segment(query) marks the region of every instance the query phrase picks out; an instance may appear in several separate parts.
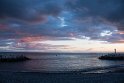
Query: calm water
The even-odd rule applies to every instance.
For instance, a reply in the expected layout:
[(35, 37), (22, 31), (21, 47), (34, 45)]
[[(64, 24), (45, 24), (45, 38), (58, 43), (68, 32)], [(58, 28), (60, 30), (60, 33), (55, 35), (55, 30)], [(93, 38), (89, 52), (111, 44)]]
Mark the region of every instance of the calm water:
[[(78, 54), (79, 53), (75, 54), (57, 54), (53, 53), (53, 54), (48, 53), (50, 54), (45, 53), (47, 54), (37, 53), (23, 53), (25, 55), (28, 57), (32, 58), (32, 60), (22, 62), (18, 62), (4, 63), (0, 63), (0, 71), (43, 71), (41, 72), (46, 71), (73, 71), (84, 70), (92, 68), (106, 67), (111, 66), (115, 66), (124, 65), (124, 61), (112, 61), (100, 60), (96, 58), (102, 54), (80, 54), (82, 53)], [(22, 53), (16, 53), (19, 54), (20, 54)], [(15, 53), (13, 53), (15, 54), (17, 54)]]

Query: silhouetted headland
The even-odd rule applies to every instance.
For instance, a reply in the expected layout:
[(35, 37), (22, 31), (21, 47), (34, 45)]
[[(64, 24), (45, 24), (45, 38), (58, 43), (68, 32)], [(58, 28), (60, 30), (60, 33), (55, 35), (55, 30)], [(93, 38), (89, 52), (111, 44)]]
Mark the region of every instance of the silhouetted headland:
[(100, 56), (99, 59), (104, 60), (124, 60), (124, 56), (120, 54), (118, 54), (117, 55), (116, 50), (115, 48), (115, 53), (108, 54), (103, 56)]
[(0, 62), (17, 62), (29, 60), (31, 59), (23, 55), (13, 56), (14, 55), (5, 56), (1, 56), (0, 54)]

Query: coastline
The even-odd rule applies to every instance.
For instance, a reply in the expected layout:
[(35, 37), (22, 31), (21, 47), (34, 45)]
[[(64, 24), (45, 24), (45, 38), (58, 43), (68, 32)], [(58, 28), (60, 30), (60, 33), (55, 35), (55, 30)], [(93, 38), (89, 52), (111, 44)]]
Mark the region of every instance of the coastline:
[(74, 73), (76, 72), (70, 73), (49, 73), (33, 72), (0, 72), (0, 83), (124, 83), (124, 78), (123, 80), (124, 74), (124, 72), (122, 73), (115, 71), (117, 72), (109, 73), (84, 73), (86, 74), (82, 73), (84, 74), (80, 73)]
[(111, 72), (97, 73), (98, 72), (94, 73), (90, 72), (85, 73), (80, 71), (74, 71), (58, 72), (42, 72), (34, 71), (36, 72), (26, 71), (21, 71), (23, 72), (15, 71), (0, 71), (0, 83), (124, 83), (124, 67), (119, 67), (117, 68), (113, 68), (112, 67)]

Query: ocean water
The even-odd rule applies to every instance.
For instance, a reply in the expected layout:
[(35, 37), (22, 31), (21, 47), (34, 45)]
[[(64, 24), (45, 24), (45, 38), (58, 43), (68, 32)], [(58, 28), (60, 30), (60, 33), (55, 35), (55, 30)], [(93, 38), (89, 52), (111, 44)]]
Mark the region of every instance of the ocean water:
[(10, 54), (16, 54), (14, 55), (22, 54), (32, 59), (32, 60), (25, 61), (21, 62), (0, 62), (0, 71), (17, 71), (21, 72), (19, 71), (32, 72), (48, 72), (55, 71), (53, 72), (60, 71), (80, 71), (85, 72), (93, 70), (98, 70), (100, 71), (107, 68), (111, 68), (115, 67), (124, 66), (124, 61), (110, 61), (104, 60), (100, 60), (97, 58), (103, 54), (97, 53), (0, 53), (5, 55)]

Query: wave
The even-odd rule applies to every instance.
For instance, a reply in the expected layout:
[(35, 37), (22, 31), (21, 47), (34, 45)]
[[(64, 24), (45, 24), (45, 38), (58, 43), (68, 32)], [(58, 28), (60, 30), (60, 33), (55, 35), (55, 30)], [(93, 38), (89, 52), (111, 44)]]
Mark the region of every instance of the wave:
[(90, 73), (108, 73), (116, 71), (121, 69), (121, 71), (122, 69), (124, 73), (124, 65), (115, 65), (111, 66), (99, 67), (86, 68), (86, 69), (73, 70), (69, 71), (71, 70), (57, 71), (45, 71), (31, 70), (27, 71), (29, 70), (14, 71), (16, 70), (11, 71), (13, 70), (0, 70), (0, 72), (16, 72), (29, 73), (35, 72), (44, 73), (83, 73), (81, 74), (85, 73), (83, 74)]
[(119, 69), (124, 69), (124, 65), (112, 65), (112, 66), (98, 67), (88, 68), (80, 71), (80, 72), (85, 73), (107, 73), (112, 72)]

